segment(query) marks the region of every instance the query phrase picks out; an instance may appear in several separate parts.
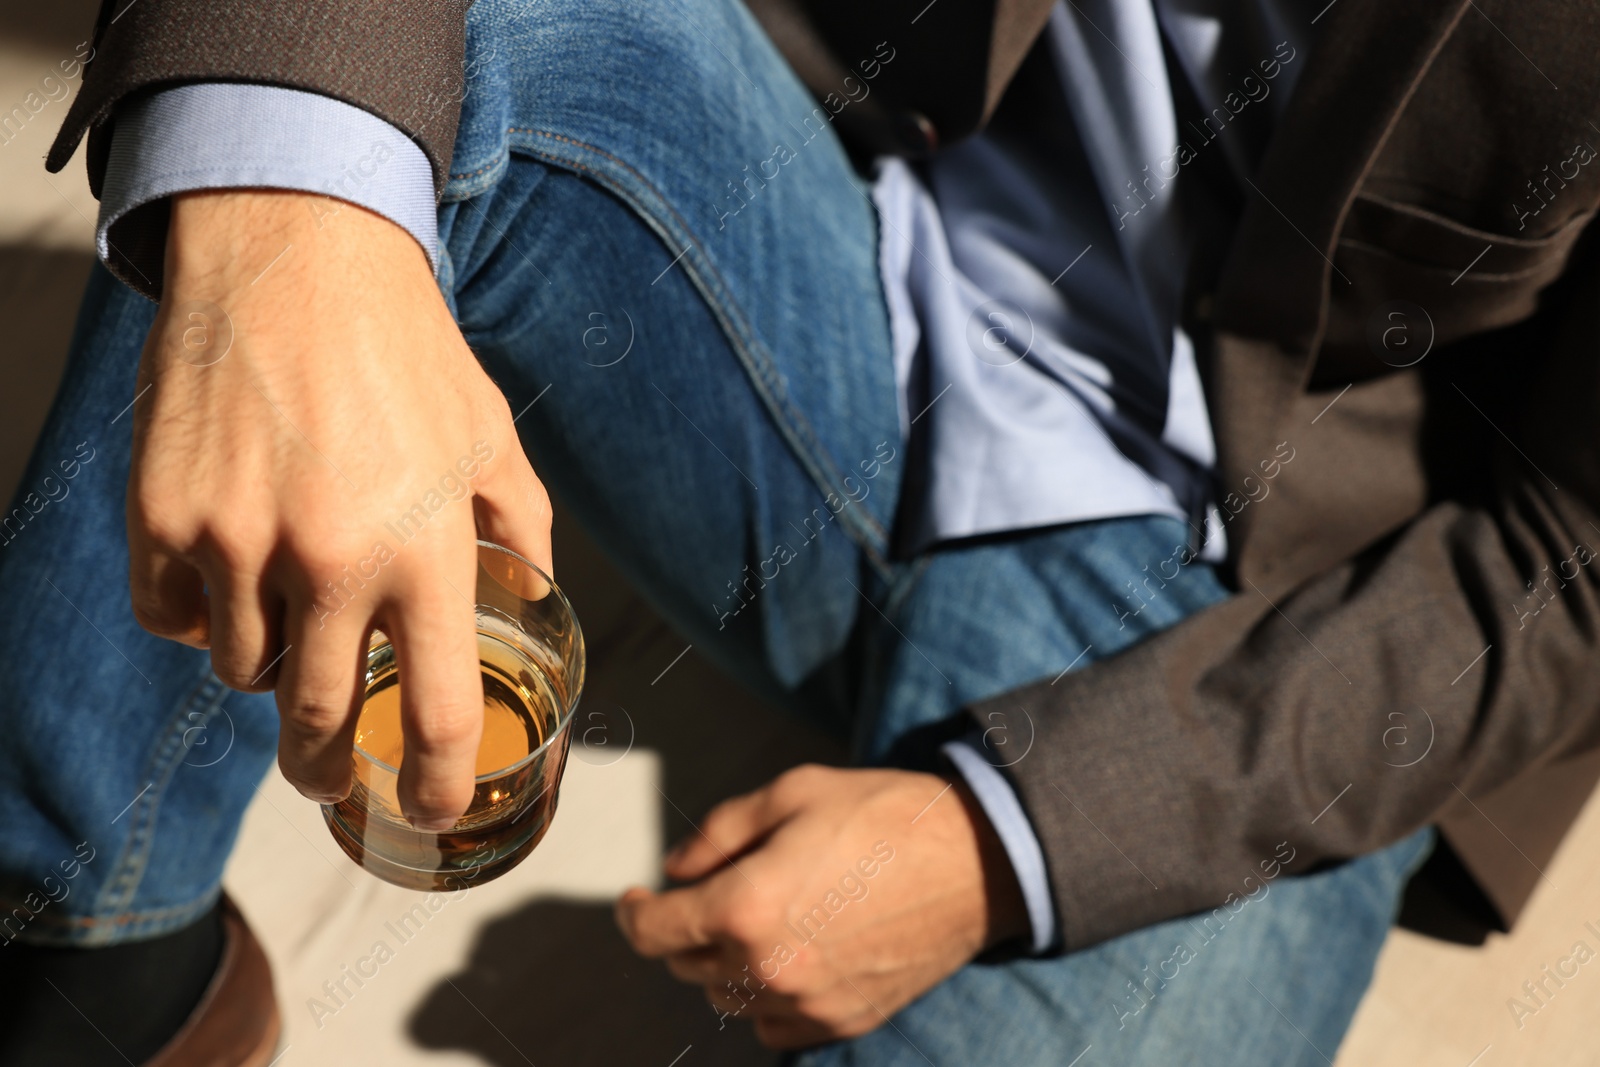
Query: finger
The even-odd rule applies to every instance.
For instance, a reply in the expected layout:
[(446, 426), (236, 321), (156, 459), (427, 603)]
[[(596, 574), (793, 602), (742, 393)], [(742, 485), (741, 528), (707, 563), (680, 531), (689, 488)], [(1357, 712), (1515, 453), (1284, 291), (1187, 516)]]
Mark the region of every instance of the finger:
[(797, 1013), (785, 1013), (774, 1015), (755, 1015), (754, 1024), (757, 1040), (768, 1048), (785, 1050), (805, 1048), (866, 1033), (882, 1024), (882, 1019), (874, 1013), (863, 1013), (843, 1022), (822, 1023)]
[(442, 530), (429, 553), (398, 579), (392, 599), (385, 604), (381, 624), (394, 643), (400, 680), (404, 751), (398, 786), (401, 809), (418, 829), (435, 832), (450, 828), (471, 802), (482, 723), (483, 702), (473, 599), (478, 549), (463, 522)]
[(724, 947), (720, 945), (712, 945), (668, 954), (663, 960), (669, 972), (681, 981), (695, 985), (718, 985), (734, 976), (739, 971), (730, 961)]
[(742, 971), (730, 976), (719, 976), (702, 985), (706, 998), (715, 1008), (751, 1019), (767, 1016), (783, 1016), (797, 1013), (800, 1002), (795, 995), (777, 993), (754, 975), (753, 966), (749, 972)]
[(554, 577), (551, 537), (552, 512), (548, 494), (533, 470), (514, 435), (510, 435), (510, 442), (497, 449), (484, 449), (490, 458), (480, 464), (474, 483), (474, 512), (480, 534), (485, 539), (517, 552), (540, 568), (547, 576)]
[(277, 703), (280, 715), (279, 763), (284, 775), (302, 794), (321, 803), (334, 803), (347, 797), (351, 786), (352, 747), (363, 695), (369, 621), (367, 615), (350, 612), (331, 614), (314, 602), (297, 604), (288, 610), (289, 625), (285, 627), (286, 651), (278, 670)]
[(282, 649), (281, 636), (282, 602), (275, 590), (263, 582), (258, 575), (208, 564), (204, 569), (210, 596), (210, 645), (213, 671), (222, 682), (232, 688), (248, 692), (264, 692), (273, 688)]
[(710, 925), (712, 910), (710, 895), (706, 883), (658, 894), (642, 889), (631, 890), (620, 899), (616, 908), (617, 923), (635, 951), (646, 958), (657, 958), (688, 950), (711, 947), (714, 943)]
[(664, 858), (664, 870), (670, 878), (680, 881), (697, 880), (734, 861), (758, 843), (778, 825), (787, 812), (779, 808), (773, 795), (773, 785), (769, 785), (757, 791), (727, 800), (713, 808), (696, 830)]
[(130, 532), (130, 596), (136, 621), (150, 633), (202, 649), (209, 647), (210, 609), (203, 576), (193, 565), (141, 538), (135, 538)]

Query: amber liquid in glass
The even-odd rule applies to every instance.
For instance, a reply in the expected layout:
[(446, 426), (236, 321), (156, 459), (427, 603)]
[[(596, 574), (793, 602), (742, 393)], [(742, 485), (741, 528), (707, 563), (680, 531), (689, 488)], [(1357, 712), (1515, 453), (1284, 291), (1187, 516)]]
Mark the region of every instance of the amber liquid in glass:
[(492, 634), (479, 631), (478, 640), (484, 699), (484, 723), (475, 772), (478, 778), (469, 808), (450, 830), (434, 834), (413, 829), (400, 812), (394, 771), (404, 759), (404, 741), (401, 725), (401, 685), (392, 645), (377, 645), (369, 656), (366, 695), (354, 739), (361, 750), (388, 767), (381, 766), (356, 753), (354, 785), (350, 797), (326, 810), (335, 839), (352, 859), (386, 881), (420, 890), (459, 890), (488, 881), (510, 869), (541, 840), (553, 813), (565, 745), (556, 743), (534, 760), (522, 763), (545, 742), (559, 715), (559, 705), (545, 672), (528, 655)]

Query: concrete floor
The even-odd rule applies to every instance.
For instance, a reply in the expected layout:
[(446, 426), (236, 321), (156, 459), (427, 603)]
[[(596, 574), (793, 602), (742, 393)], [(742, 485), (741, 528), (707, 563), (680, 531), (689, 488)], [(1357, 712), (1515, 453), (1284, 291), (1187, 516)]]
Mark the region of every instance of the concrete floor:
[[(686, 644), (647, 609), (571, 526), (561, 521), (556, 542), (563, 580), (589, 635), (592, 674), (583, 709), (607, 745), (575, 749), (554, 828), (536, 853), (515, 872), (441, 908), (354, 996), (335, 1001), (324, 992), (417, 898), (377, 881), (349, 863), (327, 835), (317, 810), (274, 773), (258, 790), (226, 879), (271, 954), (287, 1028), (283, 1067), (381, 1063), (395, 1065), (620, 1063), (701, 1065), (774, 1063), (741, 1026), (721, 1030), (699, 994), (630, 955), (610, 922), (610, 902), (626, 885), (656, 882), (663, 848), (718, 799), (756, 785), (791, 763), (839, 756), (830, 742), (761, 705), (690, 652), (653, 684)], [(1395, 932), (1336, 1067), (1482, 1067), (1599, 1064), (1600, 980), (1584, 968), (1535, 1014), (1514, 1019), (1507, 1002), (1582, 941), (1600, 949), (1585, 922), (1600, 924), (1600, 804), (1591, 803), (1514, 934), (1471, 949)], [(55, 390), (90, 255), (94, 207), (80, 158), (61, 175), (45, 175), (40, 161), (67, 105), (52, 100), (0, 153), (0, 495), (8, 500)], [(86, 34), (96, 5), (88, 0), (0, 11), (0, 105), (21, 101)]]

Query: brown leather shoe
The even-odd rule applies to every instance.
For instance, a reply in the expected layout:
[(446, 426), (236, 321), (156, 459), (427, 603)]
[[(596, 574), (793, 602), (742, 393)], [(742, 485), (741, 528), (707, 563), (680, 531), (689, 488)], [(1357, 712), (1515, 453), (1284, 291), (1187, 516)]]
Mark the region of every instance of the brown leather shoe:
[(281, 1021), (274, 991), (271, 970), (267, 957), (233, 901), (224, 893), (221, 901), (225, 941), (218, 969), (201, 999), (181, 1029), (144, 1067), (267, 1067), (275, 1051), (281, 1030)]

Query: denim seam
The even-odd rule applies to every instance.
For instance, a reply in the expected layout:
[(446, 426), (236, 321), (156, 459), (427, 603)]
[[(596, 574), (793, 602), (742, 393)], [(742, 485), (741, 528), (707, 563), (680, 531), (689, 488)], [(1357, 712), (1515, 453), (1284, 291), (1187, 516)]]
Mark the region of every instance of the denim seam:
[[(796, 423), (795, 432), (807, 439), (796, 443), (798, 452), (802, 445), (814, 451), (817, 465), (832, 467), (832, 461), (820, 444), (804, 415), (779, 395), (785, 390), (769, 357), (755, 350), (762, 347), (742, 315), (714, 267), (708, 262), (704, 269), (712, 278), (705, 280), (706, 287), (716, 290), (706, 294), (726, 303), (729, 316), (738, 318), (738, 323), (725, 324), (725, 330), (737, 342), (748, 347), (751, 360), (760, 358), (760, 365), (751, 369), (760, 374), (769, 393), (765, 394), (770, 405), (781, 407), (785, 415)], [(664, 196), (637, 170), (616, 156), (594, 146), (559, 134), (528, 128), (510, 128), (509, 133), (528, 133), (566, 143), (592, 152), (610, 160), (636, 177), (672, 215), (696, 249), (704, 255), (703, 246), (693, 230)], [(886, 533), (869, 512), (860, 520), (868, 524), (873, 535), (883, 539)], [(570, 164), (603, 178), (603, 173), (569, 160)], [(820, 489), (829, 490), (821, 478), (817, 478)], [(742, 328), (735, 337), (734, 324)], [(535, 151), (533, 146), (523, 144), (524, 149)]]
[(924, 553), (910, 563), (899, 568), (887, 585), (883, 610), (886, 616), (891, 616), (916, 588), (925, 572), (931, 564), (934, 557), (932, 553)]
[[(895, 612), (917, 587), (933, 559), (932, 553), (926, 553), (906, 562), (889, 564), (881, 576), (884, 585), (881, 606), (864, 590), (861, 595), (892, 627), (898, 628), (893, 619)], [(855, 717), (850, 736), (850, 750), (853, 759), (860, 760), (863, 753), (867, 752), (874, 732), (878, 725), (877, 716), (862, 714)]]
[(496, 161), (485, 165), (473, 171), (469, 172), (454, 173), (449, 176), (449, 181), (459, 181), (474, 177), (492, 168), (499, 162), (498, 156)]
[[(700, 288), (783, 435), (820, 490), (832, 492), (826, 480), (831, 473), (842, 486), (843, 479), (804, 416), (787, 399), (774, 365), (706, 256), (699, 238), (668, 201), (643, 174), (621, 159), (594, 146), (557, 133), (522, 127), (511, 127), (507, 134), (529, 134), (567, 144), (609, 160), (630, 174), (671, 215), (704, 264), (698, 264), (694, 255), (686, 256), (686, 267)], [(629, 203), (661, 237), (671, 236), (667, 226), (651, 214), (640, 196), (608, 172), (539, 148), (518, 138), (513, 145), (551, 165), (582, 171)], [(887, 576), (892, 571), (884, 554), (888, 535), (870, 511), (851, 515), (846, 526), (864, 525), (855, 538), (876, 570)]]
[[(174, 925), (171, 916), (191, 915), (204, 910), (215, 897), (214, 886), (194, 902), (138, 913), (127, 912), (146, 871), (153, 846), (160, 801), (189, 747), (184, 743), (190, 729), (210, 723), (229, 691), (207, 669), (205, 677), (174, 710), (164, 739), (150, 759), (145, 779), (149, 784), (131, 806), (130, 831), (116, 863), (113, 874), (98, 895), (93, 912), (85, 924), (92, 929), (103, 926), (124, 927), (130, 924)], [(205, 718), (196, 720), (191, 717), (202, 710)]]
[[(501, 152), (489, 163), (472, 171), (451, 175), (441, 193), (440, 200), (441, 204), (456, 203), (467, 200), (488, 190), (498, 183), (509, 163), (509, 152)], [(457, 183), (486, 174), (487, 176), (476, 182), (457, 188)]]
[(441, 241), (440, 246), (439, 266), (436, 275), (436, 282), (449, 307), (453, 318), (457, 319), (459, 325), (459, 312), (454, 299), (454, 291), (455, 275), (453, 259), (450, 254), (445, 241)]
[[(157, 935), (186, 926), (195, 918), (210, 909), (218, 895), (218, 887), (214, 886), (195, 901), (132, 913), (62, 917), (45, 911), (33, 914), (28, 927), (46, 927), (56, 930), (94, 930), (134, 927), (140, 935)], [(8, 898), (0, 898), (0, 910), (20, 909), (27, 910), (25, 904)], [(98, 938), (71, 938), (73, 944), (98, 944)], [(23, 941), (32, 940), (24, 934), (19, 936)]]

